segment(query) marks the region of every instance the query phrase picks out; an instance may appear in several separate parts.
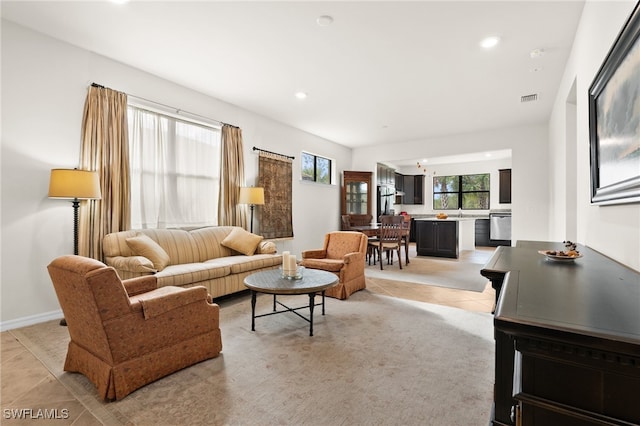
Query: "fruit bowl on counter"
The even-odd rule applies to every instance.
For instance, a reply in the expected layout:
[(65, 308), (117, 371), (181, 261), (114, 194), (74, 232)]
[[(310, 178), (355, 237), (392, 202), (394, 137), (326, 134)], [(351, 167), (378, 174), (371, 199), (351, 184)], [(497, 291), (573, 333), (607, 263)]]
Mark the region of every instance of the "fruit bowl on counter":
[(572, 261), (582, 257), (579, 251), (576, 249), (577, 245), (570, 241), (563, 241), (565, 246), (565, 250), (541, 250), (537, 253), (544, 255), (548, 260), (562, 262)]

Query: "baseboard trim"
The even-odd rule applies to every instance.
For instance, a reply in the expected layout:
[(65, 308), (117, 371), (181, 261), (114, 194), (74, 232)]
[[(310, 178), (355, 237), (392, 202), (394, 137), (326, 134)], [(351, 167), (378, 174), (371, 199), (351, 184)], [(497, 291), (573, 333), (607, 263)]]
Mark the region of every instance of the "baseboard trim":
[(63, 318), (62, 310), (57, 310), (55, 311), (51, 311), (46, 313), (38, 314), (32, 316), (24, 317), (12, 320), (0, 322), (0, 332), (23, 327), (35, 324), (52, 320), (59, 319)]

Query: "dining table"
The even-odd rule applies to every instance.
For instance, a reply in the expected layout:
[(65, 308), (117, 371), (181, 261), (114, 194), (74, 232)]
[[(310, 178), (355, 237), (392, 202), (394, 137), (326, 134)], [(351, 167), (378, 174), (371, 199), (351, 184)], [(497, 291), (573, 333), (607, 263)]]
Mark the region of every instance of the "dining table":
[[(379, 236), (380, 223), (371, 223), (367, 225), (352, 225), (350, 230), (364, 233), (368, 237), (374, 237)], [(410, 229), (402, 227), (402, 237), (404, 241), (406, 262), (404, 263), (409, 265), (409, 239)], [(401, 262), (401, 259), (398, 260)]]

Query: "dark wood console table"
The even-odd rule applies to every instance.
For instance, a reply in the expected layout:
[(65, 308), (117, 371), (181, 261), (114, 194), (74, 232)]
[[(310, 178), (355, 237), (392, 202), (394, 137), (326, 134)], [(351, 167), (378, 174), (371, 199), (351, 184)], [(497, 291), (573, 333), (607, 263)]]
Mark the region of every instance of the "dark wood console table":
[(499, 247), (480, 273), (491, 280), (498, 296), (494, 322), (496, 344), (493, 425), (640, 425), (640, 274), (587, 247), (577, 246), (583, 257), (572, 262), (562, 263), (547, 260), (538, 250), (563, 248), (562, 243), (523, 241), (512, 247)]

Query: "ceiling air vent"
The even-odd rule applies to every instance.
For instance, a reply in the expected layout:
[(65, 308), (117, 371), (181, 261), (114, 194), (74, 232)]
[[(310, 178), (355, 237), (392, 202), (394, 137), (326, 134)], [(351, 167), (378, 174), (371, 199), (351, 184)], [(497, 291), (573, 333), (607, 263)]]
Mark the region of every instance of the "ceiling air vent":
[(531, 94), (527, 95), (521, 96), (521, 103), (536, 101), (538, 96), (537, 94)]

